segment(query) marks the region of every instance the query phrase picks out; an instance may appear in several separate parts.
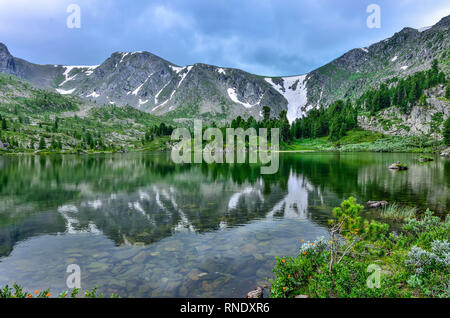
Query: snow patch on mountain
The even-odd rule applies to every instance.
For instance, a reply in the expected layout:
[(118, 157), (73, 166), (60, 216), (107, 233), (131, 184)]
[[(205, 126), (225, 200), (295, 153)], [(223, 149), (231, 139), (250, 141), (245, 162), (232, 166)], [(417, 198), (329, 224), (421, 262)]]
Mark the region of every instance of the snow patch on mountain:
[(60, 87), (64, 85), (67, 82), (71, 80), (76, 77), (77, 74), (73, 75), (75, 76), (70, 77), (69, 74), (74, 68), (77, 68), (77, 66), (62, 66), (66, 69), (64, 73), (63, 74), (65, 78), (65, 80), (59, 84)]
[(170, 81), (166, 83), (157, 93), (154, 98), (154, 103), (157, 104), (158, 102), (158, 100), (159, 96), (164, 89), (170, 84)]
[(56, 91), (60, 94), (64, 95), (71, 94), (75, 91), (76, 88), (75, 88), (68, 90), (60, 89), (56, 89)]
[(398, 58), (398, 56), (394, 56), (391, 60), (391, 62), (395, 62)]
[(433, 26), (427, 26), (425, 27), (419, 28), (418, 30), (419, 32), (423, 32), (431, 28)]
[(86, 69), (85, 73), (88, 77), (89, 76), (93, 73), (96, 68), (100, 66), (98, 65), (94, 65), (96, 66), (91, 66), (87, 67), (87, 71)]
[(127, 53), (122, 53), (122, 56), (120, 61), (119, 64), (122, 63), (126, 56), (130, 54), (129, 52), (125, 52)]
[(181, 79), (177, 86), (178, 89), (182, 83), (191, 70), (192, 70), (193, 66), (187, 66), (186, 68), (182, 68), (184, 69), (182, 70), (187, 69), (187, 72), (186, 72), (182, 74), (182, 78)]
[(179, 67), (171, 65), (168, 66), (172, 69), (172, 70), (178, 74), (183, 70), (184, 70), (184, 67)]
[(259, 104), (262, 98), (262, 96), (258, 102), (252, 105), (253, 104), (246, 103), (239, 100), (235, 88), (228, 88), (227, 92), (229, 97), (234, 102), (242, 105), (246, 108), (251, 108)]
[(290, 123), (294, 122), (297, 119), (302, 117), (304, 113), (302, 109), (307, 103), (307, 82), (306, 80), (307, 74), (304, 75), (287, 77), (281, 78), (283, 82), (282, 84), (275, 84), (271, 78), (265, 78), (266, 82), (268, 82), (275, 89), (287, 100), (288, 104), (287, 118)]
[(99, 94), (94, 91), (95, 92), (93, 92), (90, 94), (85, 97), (91, 97), (96, 98), (100, 96), (100, 94)]
[(131, 94), (137, 96), (137, 95), (139, 91), (142, 87), (144, 85), (145, 81), (135, 89)]
[[(66, 69), (65, 70), (63, 74), (65, 78), (65, 80), (59, 84), (59, 87), (61, 87), (66, 83), (69, 81), (73, 80), (77, 75), (78, 73), (72, 76), (70, 76), (71, 71), (74, 69), (85, 69), (85, 74), (88, 76), (92, 74), (93, 72), (99, 65), (90, 66), (80, 65), (75, 65), (73, 66), (61, 66)], [(57, 67), (57, 65), (54, 66)]]

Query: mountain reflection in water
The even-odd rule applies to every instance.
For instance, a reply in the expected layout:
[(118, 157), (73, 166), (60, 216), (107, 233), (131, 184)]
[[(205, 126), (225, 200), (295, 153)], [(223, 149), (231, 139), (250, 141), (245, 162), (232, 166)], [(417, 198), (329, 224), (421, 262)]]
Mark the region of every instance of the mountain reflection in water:
[[(85, 281), (94, 286), (96, 281), (103, 276), (105, 289), (117, 292), (124, 296), (238, 296), (242, 295), (241, 284), (253, 284), (270, 275), (275, 255), (294, 255), (300, 237), (311, 239), (327, 235), (327, 221), (333, 208), (348, 196), (355, 196), (361, 202), (372, 200), (385, 200), (418, 207), (423, 210), (428, 207), (441, 214), (449, 210), (450, 160), (437, 158), (433, 163), (419, 164), (415, 154), (336, 154), (332, 153), (280, 154), (280, 169), (276, 175), (260, 175), (260, 166), (247, 164), (194, 164), (174, 165), (168, 153), (126, 154), (86, 156), (40, 156), (0, 157), (0, 284), (26, 278), (38, 284), (49, 280), (48, 274), (36, 274), (30, 264), (38, 262), (51, 262), (46, 266), (62, 273), (54, 285), (64, 289), (64, 276), (68, 253), (70, 260), (84, 264), (87, 272)], [(389, 164), (399, 160), (409, 164), (409, 171), (397, 173), (386, 169)], [(198, 271), (212, 275), (215, 270), (215, 277), (205, 275), (204, 279), (191, 279)], [(32, 248), (37, 248), (41, 253), (33, 258)], [(218, 286), (227, 287), (229, 291), (217, 292)], [(163, 252), (174, 253), (169, 261)], [(198, 291), (187, 291), (198, 283)], [(122, 279), (132, 285), (119, 283)]]

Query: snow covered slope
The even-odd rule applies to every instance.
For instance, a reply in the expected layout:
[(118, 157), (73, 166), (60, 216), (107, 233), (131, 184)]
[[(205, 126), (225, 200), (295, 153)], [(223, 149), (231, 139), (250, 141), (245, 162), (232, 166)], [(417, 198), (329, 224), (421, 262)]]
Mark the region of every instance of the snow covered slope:
[(290, 123), (303, 116), (304, 114), (304, 108), (307, 104), (307, 88), (306, 86), (307, 82), (306, 78), (307, 74), (304, 75), (278, 78), (274, 83), (274, 78), (264, 78), (270, 84), (287, 100), (288, 104), (287, 117)]

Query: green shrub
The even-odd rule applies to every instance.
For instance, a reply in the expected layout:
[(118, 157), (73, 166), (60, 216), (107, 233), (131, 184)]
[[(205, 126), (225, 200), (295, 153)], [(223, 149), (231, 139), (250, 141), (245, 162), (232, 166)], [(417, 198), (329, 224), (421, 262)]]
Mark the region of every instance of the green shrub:
[(414, 288), (420, 288), (425, 295), (433, 297), (450, 297), (450, 243), (446, 240), (442, 241), (438, 240), (434, 240), (431, 244), (431, 251), (425, 250), (417, 246), (413, 246), (406, 259), (405, 264), (409, 270), (414, 273), (408, 278), (408, 285)]
[[(12, 288), (7, 285), (4, 288), (0, 289), (0, 299), (3, 298), (47, 298), (51, 297), (50, 290), (51, 289), (47, 289), (42, 291), (37, 290), (33, 292), (28, 291), (18, 284), (14, 283)], [(103, 298), (103, 293), (98, 293), (98, 287), (95, 287), (91, 290), (85, 290), (84, 294), (84, 298)], [(70, 292), (70, 298), (75, 298), (79, 297), (80, 289), (76, 288)], [(69, 291), (61, 292), (57, 297), (60, 298), (65, 298), (69, 295)], [(112, 293), (111, 298), (115, 298), (120, 297), (117, 295)]]
[[(421, 219), (409, 218), (402, 228), (402, 233), (388, 233), (388, 224), (363, 219), (360, 214), (363, 208), (353, 198), (349, 198), (333, 211), (335, 219), (331, 221), (331, 239), (327, 240), (322, 238), (312, 243), (303, 243), (296, 257), (278, 258), (274, 271), (275, 276), (271, 283), (271, 297), (294, 297), (298, 295), (306, 295), (312, 297), (450, 297), (450, 266), (449, 257), (450, 217), (443, 222), (431, 212), (427, 210)], [(380, 272), (379, 289), (367, 283), (371, 277), (371, 268), (379, 268)], [(408, 210), (407, 216), (413, 213)], [(394, 214), (399, 212), (397, 207)]]

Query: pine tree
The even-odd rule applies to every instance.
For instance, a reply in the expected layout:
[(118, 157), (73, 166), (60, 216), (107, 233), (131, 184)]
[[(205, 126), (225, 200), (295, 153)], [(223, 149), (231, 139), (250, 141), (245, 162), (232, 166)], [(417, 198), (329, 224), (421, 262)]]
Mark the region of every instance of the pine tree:
[(270, 120), (270, 108), (266, 106), (264, 106), (262, 110), (263, 114), (263, 118), (265, 122), (266, 121)]
[(438, 76), (438, 82), (441, 84), (445, 84), (446, 80), (445, 74), (441, 71)]
[(430, 87), (432, 87), (437, 84), (438, 84), (439, 80), (439, 73), (438, 62), (435, 58), (432, 63), (432, 67), (429, 73), (429, 83)]
[(445, 96), (445, 98), (450, 100), (450, 84), (447, 84)]
[(56, 117), (54, 124), (53, 131), (54, 129), (54, 132), (58, 131), (58, 117)]
[(374, 95), (373, 94), (372, 103), (372, 108), (371, 110), (372, 114), (376, 113), (377, 111), (381, 109), (381, 95), (380, 91), (376, 91)]
[(281, 137), (282, 141), (289, 141), (291, 140), (290, 127), (287, 117), (287, 112), (284, 110), (279, 113), (279, 119), (281, 126)]
[(39, 149), (41, 150), (46, 149), (46, 145), (45, 140), (43, 136), (41, 136), (39, 144)]
[(55, 150), (58, 149), (58, 144), (56, 140), (54, 139), (52, 139), (51, 142), (51, 148)]
[(386, 84), (382, 84), (380, 88), (381, 92), (381, 105), (380, 103), (381, 108), (386, 108), (390, 107), (390, 103), (391, 104), (389, 91)]
[(85, 138), (85, 140), (88, 146), (92, 149), (95, 147), (94, 140), (90, 132), (87, 132)]
[(444, 121), (443, 133), (444, 141), (447, 146), (450, 146), (450, 118), (449, 116), (445, 122)]
[(2, 130), (6, 130), (7, 128), (7, 123), (5, 118), (3, 118), (2, 121)]

